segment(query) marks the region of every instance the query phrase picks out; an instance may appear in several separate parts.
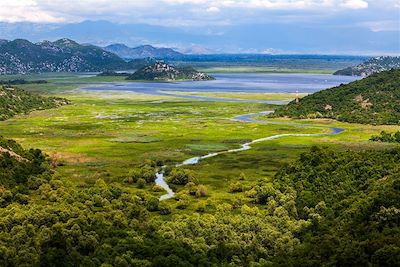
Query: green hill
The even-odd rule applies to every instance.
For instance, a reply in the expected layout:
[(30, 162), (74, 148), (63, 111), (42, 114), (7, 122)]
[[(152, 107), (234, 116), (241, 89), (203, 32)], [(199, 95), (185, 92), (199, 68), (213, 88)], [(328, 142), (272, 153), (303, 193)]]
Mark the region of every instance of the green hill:
[(320, 91), (300, 99), (299, 103), (293, 101), (288, 104), (277, 109), (271, 116), (276, 117), (286, 116), (296, 118), (332, 118), (341, 121), (371, 124), (400, 124), (400, 70), (390, 70), (371, 75), (363, 79), (344, 85)]
[(18, 114), (28, 113), (34, 110), (53, 108), (58, 106), (63, 105), (69, 102), (65, 99), (50, 97), (43, 97), (39, 95), (27, 92), (21, 89), (3, 85), (5, 86), (0, 86), (0, 120), (4, 120)]
[(143, 67), (138, 70), (127, 78), (129, 80), (146, 80), (153, 81), (186, 80), (198, 80), (196, 81), (205, 80), (213, 80), (214, 78), (210, 76), (205, 73), (199, 72), (191, 67), (187, 67), (181, 68), (172, 66), (168, 64), (161, 62), (157, 62), (157, 63)]

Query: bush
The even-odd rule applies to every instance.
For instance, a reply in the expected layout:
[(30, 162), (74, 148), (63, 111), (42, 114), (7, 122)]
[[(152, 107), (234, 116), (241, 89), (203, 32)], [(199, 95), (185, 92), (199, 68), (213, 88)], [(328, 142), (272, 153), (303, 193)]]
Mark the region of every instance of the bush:
[(243, 187), (241, 183), (239, 182), (234, 182), (236, 183), (232, 183), (229, 188), (229, 192), (233, 193), (242, 192), (243, 192)]
[(159, 205), (159, 213), (162, 215), (167, 215), (171, 213), (171, 211), (170, 207), (166, 204), (162, 202)]
[(196, 184), (198, 184), (198, 182), (194, 175), (192, 171), (185, 169), (180, 168), (176, 168), (171, 171), (167, 178), (167, 182), (170, 183), (177, 185), (185, 185), (190, 182), (192, 182)]
[(203, 197), (207, 196), (207, 190), (205, 186), (203, 185), (198, 185), (196, 193), (196, 197)]
[(137, 181), (137, 187), (142, 189), (143, 188), (145, 187), (146, 183), (146, 182), (143, 178), (139, 178)]
[(196, 206), (195, 208), (196, 212), (202, 213), (205, 212), (206, 206), (207, 205), (203, 202), (199, 202)]

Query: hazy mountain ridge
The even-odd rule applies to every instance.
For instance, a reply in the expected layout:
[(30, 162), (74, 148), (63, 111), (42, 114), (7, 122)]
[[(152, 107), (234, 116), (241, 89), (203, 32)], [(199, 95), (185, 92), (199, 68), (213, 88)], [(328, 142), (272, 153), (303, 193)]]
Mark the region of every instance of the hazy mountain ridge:
[(143, 58), (164, 58), (169, 57), (182, 56), (183, 54), (176, 51), (170, 48), (157, 48), (153, 46), (149, 45), (144, 45), (132, 48), (127, 46), (123, 44), (112, 44), (104, 47), (105, 50), (116, 54), (122, 58), (132, 59)]
[(400, 56), (393, 57), (391, 56), (381, 56), (377, 57), (371, 58), (364, 62), (358, 65), (340, 70), (336, 71), (334, 75), (361, 76), (366, 76), (383, 71), (394, 69), (400, 69)]

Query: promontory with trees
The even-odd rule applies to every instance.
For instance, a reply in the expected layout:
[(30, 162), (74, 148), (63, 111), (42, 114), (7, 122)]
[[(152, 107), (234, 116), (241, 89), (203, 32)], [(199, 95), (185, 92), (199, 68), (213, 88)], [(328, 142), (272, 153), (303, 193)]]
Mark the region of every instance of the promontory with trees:
[(320, 91), (301, 98), (299, 102), (293, 101), (286, 105), (278, 108), (271, 116), (278, 117), (285, 116), (293, 118), (331, 118), (341, 121), (357, 123), (378, 124), (400, 124), (400, 70), (390, 70), (377, 73), (357, 81), (352, 82), (348, 84)]

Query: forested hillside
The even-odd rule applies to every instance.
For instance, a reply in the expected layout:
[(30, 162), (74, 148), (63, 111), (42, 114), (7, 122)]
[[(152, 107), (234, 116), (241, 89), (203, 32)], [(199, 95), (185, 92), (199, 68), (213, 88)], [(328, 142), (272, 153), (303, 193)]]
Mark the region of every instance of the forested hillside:
[[(198, 206), (196, 212), (178, 216), (177, 211), (186, 207), (168, 202), (161, 202), (149, 193), (131, 194), (128, 187), (116, 182), (108, 184), (100, 178), (95, 184), (76, 188), (65, 180), (52, 175), (49, 162), (39, 150), (25, 150), (12, 141), (0, 139), (0, 146), (4, 149), (0, 154), (1, 191), (0, 228), (0, 266), (270, 266), (398, 266), (400, 246), (399, 236), (400, 192), (400, 150), (356, 152), (336, 152), (322, 148), (315, 148), (279, 171), (272, 183), (262, 181), (244, 190), (247, 197), (230, 204), (216, 205), (208, 201)], [(189, 183), (187, 194), (181, 191), (178, 203), (187, 201), (191, 194)]]
[(35, 190), (43, 183), (48, 181), (51, 177), (51, 175), (48, 162), (40, 150), (36, 149), (24, 150), (19, 144), (12, 140), (7, 140), (0, 136), (0, 195), (1, 193), (0, 206), (2, 207), (6, 206), (12, 202), (16, 202), (22, 204), (28, 204), (28, 192), (31, 190)]
[(342, 121), (358, 123), (379, 124), (400, 124), (400, 70), (391, 70), (371, 75), (361, 80), (355, 81), (348, 84), (320, 91), (300, 99), (299, 103), (292, 101), (287, 105), (280, 107), (271, 115), (276, 117), (285, 116), (296, 118), (332, 118)]
[(31, 93), (21, 89), (15, 87), (11, 87), (7, 85), (0, 86), (0, 120), (4, 120), (18, 114), (28, 113), (34, 110), (53, 108), (62, 105), (68, 104), (68, 101), (66, 99), (51, 97), (44, 97), (37, 94)]
[(298, 219), (312, 219), (312, 225), (298, 237), (303, 245), (296, 248), (292, 255), (298, 266), (399, 266), (400, 260), (400, 154), (400, 148), (386, 151), (340, 152), (313, 147), (309, 153), (302, 154), (299, 160), (282, 169), (276, 176), (274, 185), (282, 191), (296, 191), (296, 208), (298, 212)]

